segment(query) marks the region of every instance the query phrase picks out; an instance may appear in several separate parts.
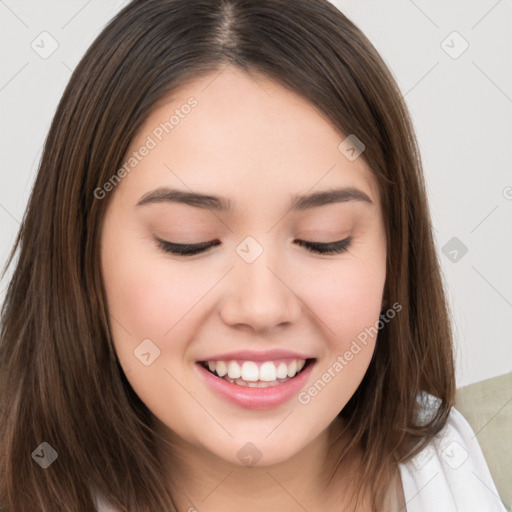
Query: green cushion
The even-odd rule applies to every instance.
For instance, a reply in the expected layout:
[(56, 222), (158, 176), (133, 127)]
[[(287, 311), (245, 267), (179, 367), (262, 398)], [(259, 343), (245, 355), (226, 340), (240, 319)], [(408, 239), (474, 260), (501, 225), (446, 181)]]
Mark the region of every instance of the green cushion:
[(512, 511), (512, 372), (507, 374), (489, 379), (457, 389), (455, 408), (465, 417), (475, 433), (500, 496), (508, 511)]

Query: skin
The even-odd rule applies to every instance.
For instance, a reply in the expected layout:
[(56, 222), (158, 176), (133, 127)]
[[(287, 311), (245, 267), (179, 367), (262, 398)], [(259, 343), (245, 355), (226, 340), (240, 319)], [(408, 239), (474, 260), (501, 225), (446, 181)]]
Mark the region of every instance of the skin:
[[(306, 405), (295, 398), (274, 409), (254, 411), (235, 406), (214, 393), (200, 378), (195, 362), (214, 354), (243, 349), (260, 351), (277, 347), (307, 354), (317, 359), (305, 389), (322, 377), (362, 330), (378, 322), (386, 274), (386, 241), (377, 183), (362, 157), (350, 162), (337, 148), (345, 137), (326, 117), (305, 100), (262, 75), (251, 76), (231, 67), (178, 88), (150, 115), (133, 140), (127, 154), (140, 148), (154, 129), (192, 96), (199, 102), (113, 190), (102, 229), (102, 268), (116, 353), (132, 387), (153, 414), (155, 427), (162, 437), (161, 450), (180, 510), (218, 511), (239, 509), (254, 512), (273, 510), (325, 510), (345, 502), (349, 464), (341, 465), (333, 485), (326, 488), (322, 470), (334, 463), (336, 453), (328, 440), (342, 425), (337, 416), (358, 387), (368, 367), (375, 345), (375, 338), (368, 338), (368, 344)], [(165, 201), (136, 206), (143, 195), (162, 186), (228, 197), (233, 204), (233, 212), (220, 212)], [(288, 213), (291, 196), (332, 188), (354, 187), (366, 193), (373, 202), (349, 201)], [(217, 239), (222, 243), (192, 258), (164, 253), (154, 237), (178, 243), (198, 243)], [(294, 243), (297, 239), (319, 242), (338, 241), (352, 234), (353, 240), (346, 253), (317, 255)], [(249, 235), (263, 248), (263, 253), (250, 265), (234, 250)], [(133, 352), (147, 338), (159, 348), (161, 354), (146, 367)], [(262, 455), (255, 467), (244, 466), (236, 453), (250, 441)]]

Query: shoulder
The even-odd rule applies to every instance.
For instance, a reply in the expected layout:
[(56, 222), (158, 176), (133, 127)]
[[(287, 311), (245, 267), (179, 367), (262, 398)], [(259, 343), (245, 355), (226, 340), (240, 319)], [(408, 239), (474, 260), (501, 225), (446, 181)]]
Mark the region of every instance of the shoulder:
[[(505, 508), (498, 494), (476, 436), (470, 425), (460, 412), (452, 408), (444, 426), (422, 451), (407, 463), (400, 464), (400, 470), (405, 499), (407, 504), (407, 512), (424, 512), (428, 510), (436, 510), (444, 512), (467, 510), (474, 512), (505, 512)], [(435, 408), (438, 402), (436, 397), (423, 393), (417, 397), (421, 404), (420, 417), (426, 418)]]

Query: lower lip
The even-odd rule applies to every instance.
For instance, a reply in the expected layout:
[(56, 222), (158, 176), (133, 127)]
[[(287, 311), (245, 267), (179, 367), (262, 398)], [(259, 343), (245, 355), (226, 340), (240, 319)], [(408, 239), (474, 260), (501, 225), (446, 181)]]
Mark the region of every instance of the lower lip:
[(310, 361), (307, 367), (293, 378), (281, 384), (265, 388), (245, 387), (230, 383), (221, 378), (214, 375), (200, 364), (196, 363), (200, 373), (212, 390), (232, 404), (248, 409), (257, 410), (268, 409), (280, 406), (289, 400), (301, 390), (305, 385), (314, 365), (315, 361)]

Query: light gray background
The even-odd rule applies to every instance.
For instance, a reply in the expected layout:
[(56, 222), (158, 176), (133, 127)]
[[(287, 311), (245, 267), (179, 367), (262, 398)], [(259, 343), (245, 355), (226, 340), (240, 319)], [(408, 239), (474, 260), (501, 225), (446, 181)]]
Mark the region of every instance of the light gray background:
[[(512, 315), (512, 174), (511, 170), (512, 114), (512, 6), (510, 0), (470, 1), (338, 0), (333, 3), (361, 28), (387, 62), (405, 96), (412, 115), (421, 149), (439, 253), (452, 310), (455, 332), (458, 387), (512, 371), (511, 319)], [(98, 0), (80, 1), (0, 0), (0, 131), (0, 264), (4, 264), (17, 232), (37, 170), (43, 144), (58, 102), (73, 68), (108, 20), (127, 2)], [(45, 30), (58, 42), (58, 48), (45, 60), (30, 47), (33, 42), (48, 49), (50, 41), (40, 42)], [(0, 302), (4, 297), (11, 270), (0, 284)], [(460, 249), (461, 243), (468, 247), (465, 255)], [(465, 43), (470, 46), (458, 56)], [(455, 236), (455, 245), (446, 245)]]

